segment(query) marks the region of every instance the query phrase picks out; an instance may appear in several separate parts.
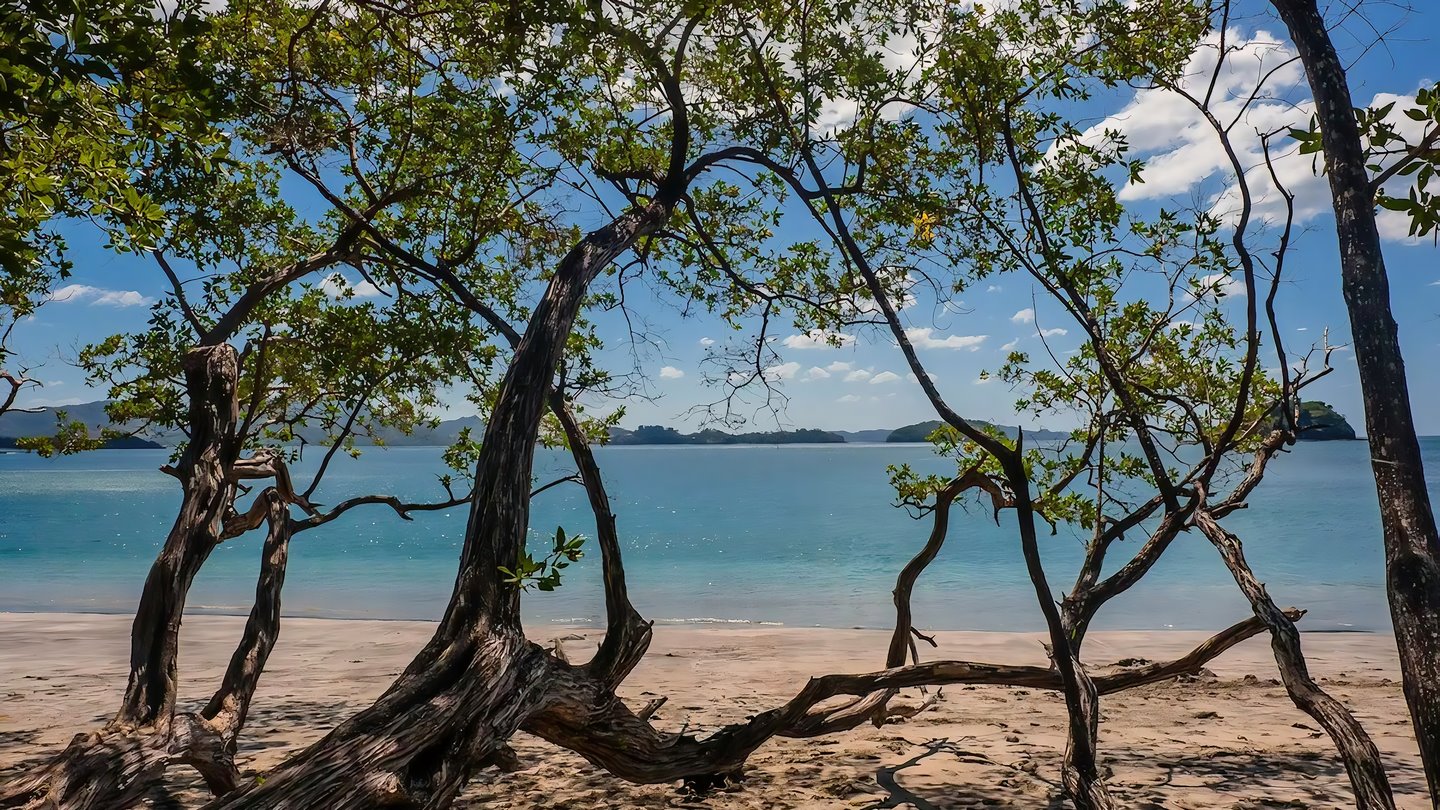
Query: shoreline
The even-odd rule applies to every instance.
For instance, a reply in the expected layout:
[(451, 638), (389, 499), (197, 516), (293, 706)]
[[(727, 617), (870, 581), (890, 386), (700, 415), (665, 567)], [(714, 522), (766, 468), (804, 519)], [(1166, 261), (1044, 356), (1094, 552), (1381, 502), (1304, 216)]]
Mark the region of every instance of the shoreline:
[[(892, 629), (882, 626), (847, 625), (843, 626), (794, 624), (778, 621), (715, 617), (649, 619), (654, 626), (703, 629), (745, 628), (785, 630), (848, 631), (889, 634)], [(133, 618), (134, 610), (29, 609), (12, 607), (0, 609), (0, 625), (9, 617), (35, 616), (80, 617), (116, 617)], [(289, 614), (281, 612), (283, 622), (358, 622), (436, 624), (436, 619), (404, 617)], [(591, 619), (576, 617), (557, 619), (527, 617), (523, 620), (528, 626), (577, 631), (600, 631), (604, 629), (605, 620), (599, 617)], [(1362, 628), (1332, 627), (1305, 627), (1303, 620), (1295, 625), (1300, 633), (1307, 635), (1354, 635), (1394, 638), (1393, 631)], [(1209, 635), (1211, 631), (1182, 628), (1121, 627), (1090, 631), (1089, 637), (1123, 633), (1146, 634), (1193, 634), (1198, 638)], [(242, 619), (248, 616), (249, 606), (223, 607), (187, 606), (186, 618)], [(976, 628), (934, 630), (942, 634), (982, 634), (1044, 636), (1044, 630), (1012, 630)]]
[[(1326, 736), (1288, 701), (1263, 634), (1242, 643), (1209, 664), (1208, 672), (1104, 697), (1100, 746), (1120, 806), (1182, 808), (1288, 806), (1336, 807), (1350, 804), (1348, 783)], [(1028, 689), (951, 686), (932, 708), (905, 722), (807, 740), (773, 740), (752, 756), (746, 782), (704, 801), (711, 809), (877, 807), (909, 795), (940, 808), (1045, 806), (1051, 799), (1064, 747), (1063, 701), (1057, 694)], [(662, 695), (671, 699), (655, 718), (657, 729), (702, 735), (788, 700), (814, 674), (879, 670), (889, 631), (743, 625), (656, 625), (653, 648), (619, 692), (633, 706)], [(243, 770), (265, 770), (377, 697), (428, 638), (435, 623), (403, 620), (287, 618), (262, 682), (239, 750)], [(94, 727), (112, 713), (125, 679), (130, 615), (0, 612), (0, 779), (22, 763), (56, 750), (76, 733)], [(1308, 633), (1304, 642), (1312, 670), (1322, 687), (1354, 709), (1386, 757), (1401, 809), (1428, 807), (1398, 678), (1393, 638), (1380, 632)], [(556, 807), (656, 808), (676, 806), (671, 785), (634, 786), (601, 773), (573, 755), (522, 734), (514, 740), (523, 768), (513, 775), (480, 774), (456, 807)], [(244, 623), (241, 617), (190, 615), (182, 629), (181, 707), (202, 703), (213, 689)], [(938, 649), (924, 648), (922, 657), (1043, 665), (1043, 633), (937, 631)], [(1094, 631), (1085, 642), (1085, 658), (1093, 670), (1124, 658), (1164, 660), (1180, 656), (1209, 633), (1184, 630)], [(578, 661), (587, 657), (602, 627), (530, 624), (531, 638)], [(184, 769), (175, 769), (174, 784), (182, 806), (198, 806), (204, 792)]]

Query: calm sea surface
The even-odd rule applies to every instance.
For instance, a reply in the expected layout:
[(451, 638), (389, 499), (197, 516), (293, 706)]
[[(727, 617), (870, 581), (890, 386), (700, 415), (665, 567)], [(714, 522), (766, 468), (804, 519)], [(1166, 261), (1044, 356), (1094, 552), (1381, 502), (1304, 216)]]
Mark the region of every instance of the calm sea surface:
[[(619, 520), (634, 601), (646, 616), (665, 622), (769, 622), (803, 626), (884, 626), (892, 620), (890, 593), (898, 569), (924, 543), (929, 526), (894, 508), (885, 466), (902, 462), (943, 473), (947, 466), (921, 445), (842, 445), (838, 446), (603, 448), (598, 451)], [(49, 461), (22, 454), (0, 455), (0, 610), (129, 612), (180, 499), (175, 481), (157, 471), (168, 451), (106, 451)], [(1278, 459), (1248, 508), (1225, 522), (1245, 540), (1247, 556), (1279, 603), (1307, 608), (1309, 630), (1388, 630), (1377, 507), (1364, 441), (1307, 444)], [(402, 521), (385, 507), (367, 507), (296, 539), (284, 596), (286, 614), (298, 616), (436, 618), (449, 597), (464, 527), (464, 508)], [(915, 591), (919, 625), (939, 629), (1039, 630), (1039, 616), (1009, 515), (997, 525), (975, 503), (955, 517), (947, 545)], [(1249, 614), (1213, 548), (1198, 535), (1182, 535), (1144, 583), (1109, 604), (1096, 625), (1108, 628), (1217, 628)], [(438, 495), (439, 449), (369, 450), (360, 460), (337, 461), (316, 499), (324, 504), (375, 491), (424, 500)], [(219, 547), (196, 580), (190, 601), (194, 612), (248, 613), (258, 561), (258, 532)], [(554, 593), (526, 595), (526, 615), (535, 622), (595, 622), (604, 611), (594, 548)], [(591, 516), (578, 485), (543, 492), (535, 501), (531, 525), (538, 546), (561, 524), (571, 533), (594, 534)], [(1042, 543), (1056, 598), (1072, 580), (1083, 550), (1080, 533), (1063, 527)], [(1440, 438), (1423, 439), (1432, 492), (1440, 489)], [(537, 472), (542, 480), (564, 472), (563, 456), (542, 453)], [(1138, 544), (1138, 536), (1116, 546), (1110, 564), (1119, 565)]]

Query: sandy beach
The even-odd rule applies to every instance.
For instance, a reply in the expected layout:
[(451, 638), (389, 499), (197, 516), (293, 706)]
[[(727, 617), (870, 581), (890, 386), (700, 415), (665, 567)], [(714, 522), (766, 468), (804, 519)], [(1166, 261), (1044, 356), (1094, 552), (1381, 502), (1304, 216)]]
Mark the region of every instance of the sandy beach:
[[(771, 741), (752, 758), (745, 782), (702, 801), (680, 795), (674, 786), (633, 786), (599, 772), (576, 756), (521, 734), (514, 742), (523, 770), (510, 776), (486, 772), (467, 789), (458, 807), (641, 808), (700, 806), (715, 808), (1059, 808), (1056, 780), (1063, 747), (1063, 704), (1058, 694), (995, 687), (950, 687), (933, 707), (909, 721), (819, 739)], [(1287, 700), (1264, 637), (1249, 640), (1213, 662), (1210, 675), (1153, 685), (1107, 697), (1102, 704), (1101, 750), (1120, 804), (1136, 808), (1337, 808), (1351, 805), (1347, 781), (1326, 736)], [(757, 627), (658, 626), (651, 652), (620, 692), (636, 705), (660, 695), (670, 698), (655, 719), (659, 728), (700, 734), (786, 700), (814, 673), (876, 670), (888, 635), (882, 631)], [(107, 718), (118, 701), (127, 655), (130, 617), (80, 614), (0, 614), (0, 777)], [(287, 619), (242, 738), (241, 756), (250, 771), (267, 768), (379, 694), (432, 631), (428, 623)], [(1303, 640), (1314, 673), (1326, 689), (1353, 709), (1385, 755), (1400, 808), (1424, 808), (1423, 781), (1399, 685), (1392, 638), (1386, 635), (1310, 633)], [(207, 698), (240, 632), (241, 618), (202, 616), (186, 620), (182, 661), (182, 704)], [(924, 657), (1044, 664), (1037, 634), (942, 631)], [(1085, 648), (1093, 668), (1126, 658), (1167, 659), (1182, 654), (1205, 634), (1179, 631), (1094, 632)], [(532, 637), (581, 661), (594, 647), (595, 629), (544, 625), (532, 628)], [(152, 806), (194, 807), (204, 795), (189, 772), (172, 770), (173, 793)]]

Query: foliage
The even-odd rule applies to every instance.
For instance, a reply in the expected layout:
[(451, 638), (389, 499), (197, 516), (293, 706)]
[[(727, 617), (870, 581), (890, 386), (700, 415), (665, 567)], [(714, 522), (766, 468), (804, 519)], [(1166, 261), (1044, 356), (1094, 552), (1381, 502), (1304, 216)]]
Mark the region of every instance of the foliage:
[[(1372, 108), (1356, 108), (1355, 114), (1366, 153), (1365, 161), (1377, 184), (1376, 203), (1382, 208), (1407, 215), (1410, 221), (1409, 236), (1417, 238), (1435, 234), (1440, 226), (1440, 199), (1429, 185), (1440, 170), (1440, 84), (1417, 90), (1414, 103), (1400, 111), (1405, 121), (1394, 116), (1397, 101)], [(1313, 117), (1307, 129), (1290, 128), (1289, 136), (1300, 143), (1300, 154), (1319, 154), (1324, 150), (1318, 125)], [(1407, 178), (1398, 196), (1385, 185), (1393, 178)]]
[(535, 561), (527, 549), (523, 551), (514, 570), (503, 566), (499, 568), (504, 584), (526, 590), (533, 588), (543, 592), (553, 591), (561, 585), (561, 572), (572, 563), (580, 560), (584, 553), (582, 547), (585, 539), (583, 535), (568, 537), (562, 527), (557, 527), (552, 548), (544, 558)]

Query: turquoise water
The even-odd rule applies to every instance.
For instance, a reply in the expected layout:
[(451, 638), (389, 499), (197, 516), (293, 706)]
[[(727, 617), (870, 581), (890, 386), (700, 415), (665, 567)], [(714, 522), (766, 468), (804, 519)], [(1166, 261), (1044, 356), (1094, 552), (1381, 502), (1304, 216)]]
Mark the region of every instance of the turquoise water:
[[(896, 572), (924, 542), (929, 526), (892, 507), (885, 465), (902, 462), (943, 473), (945, 466), (923, 445), (835, 445), (767, 447), (615, 447), (597, 451), (615, 502), (635, 602), (645, 615), (661, 621), (772, 622), (797, 626), (884, 626), (891, 621), (890, 593)], [(129, 612), (179, 499), (175, 481), (157, 471), (167, 451), (107, 451), (52, 461), (19, 454), (0, 455), (0, 610)], [(1364, 442), (1307, 444), (1276, 460), (1250, 507), (1225, 522), (1244, 539), (1250, 561), (1279, 603), (1308, 608), (1307, 630), (1388, 630), (1377, 507)], [(286, 614), (330, 617), (437, 618), (450, 594), (464, 526), (464, 508), (401, 521), (385, 507), (367, 507), (295, 540), (285, 594)], [(954, 519), (948, 544), (915, 591), (920, 625), (940, 629), (1038, 630), (1038, 614), (1009, 516), (997, 527), (977, 503)], [(1216, 628), (1249, 615), (1227, 572), (1203, 537), (1183, 535), (1144, 583), (1110, 603), (1096, 624), (1106, 628)], [(369, 452), (358, 460), (337, 460), (316, 500), (324, 503), (374, 491), (427, 500), (438, 493), (439, 449), (405, 448)], [(256, 533), (219, 547), (196, 581), (190, 600), (194, 612), (245, 613), (251, 602), (260, 538)], [(536, 622), (597, 620), (603, 612), (597, 560), (588, 557), (569, 570), (558, 592), (526, 596), (526, 616)], [(535, 500), (532, 525), (540, 543), (561, 524), (571, 533), (594, 533), (580, 487), (565, 484)], [(1072, 579), (1083, 549), (1080, 535), (1063, 527), (1042, 544), (1056, 597)], [(542, 481), (565, 470), (560, 454), (541, 454), (538, 473)], [(1440, 464), (1440, 439), (1426, 439), (1425, 452), (1434, 491)], [(1117, 545), (1110, 561), (1119, 566), (1139, 538)]]

